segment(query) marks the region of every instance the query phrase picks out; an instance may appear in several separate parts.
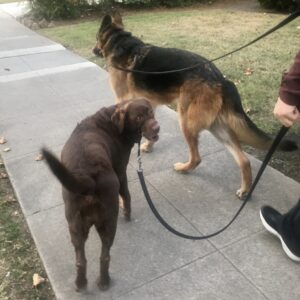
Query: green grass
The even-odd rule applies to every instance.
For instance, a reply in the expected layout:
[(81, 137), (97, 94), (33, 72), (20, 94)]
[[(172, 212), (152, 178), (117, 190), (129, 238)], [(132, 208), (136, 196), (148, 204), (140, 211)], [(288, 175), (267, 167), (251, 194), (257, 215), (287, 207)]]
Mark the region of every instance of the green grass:
[(49, 281), (47, 281), (37, 288), (32, 288), (32, 277), (35, 272), (45, 278), (47, 277), (36, 249), (27, 227), (26, 222), (14, 194), (8, 178), (1, 178), (6, 173), (0, 159), (0, 246), (0, 299), (6, 300), (12, 300), (53, 299), (55, 298), (51, 289)]
[[(286, 15), (257, 12), (232, 11), (211, 8), (207, 9), (179, 10), (143, 12), (129, 15), (124, 18), (125, 28), (146, 42), (166, 47), (176, 47), (192, 51), (211, 59), (229, 51), (247, 42), (279, 22)], [(250, 110), (251, 118), (261, 127), (267, 131), (274, 133), (279, 126), (272, 113), (273, 107), (277, 97), (277, 93), (282, 71), (290, 66), (294, 56), (300, 47), (300, 21), (296, 20), (276, 33), (240, 52), (215, 63), (227, 77), (239, 84), (237, 86), (241, 94), (244, 107)], [(27, 226), (8, 179), (0, 179), (0, 299), (55, 299), (48, 281), (37, 289), (32, 289), (32, 277), (35, 272), (46, 278), (45, 273)], [(96, 57), (90, 52), (95, 43), (95, 37), (101, 20), (99, 20), (68, 23), (49, 29), (39, 30), (40, 33), (60, 43), (82, 56), (103, 66), (106, 62)], [(291, 176), (290, 166), (296, 166), (293, 171), (299, 175), (296, 159), (292, 158), (291, 164), (285, 164), (289, 169), (286, 173)], [(254, 71), (251, 76), (247, 76), (243, 73), (248, 67)], [(5, 172), (4, 166), (0, 164), (0, 173)], [(0, 0), (0, 3), (13, 2), (6, 0)], [(294, 178), (300, 180), (295, 174)]]
[[(134, 14), (124, 17), (125, 28), (146, 42), (165, 47), (176, 47), (195, 52), (210, 59), (217, 57), (242, 45), (256, 37), (282, 20), (287, 15), (257, 12), (238, 11), (212, 8), (213, 9), (204, 9), (160, 11), (155, 10), (151, 12)], [(283, 70), (289, 67), (300, 46), (300, 20), (296, 20), (285, 27), (261, 41), (231, 56), (216, 62), (221, 71), (230, 79), (238, 83), (238, 88), (241, 94), (244, 107), (250, 110), (251, 117), (261, 128), (272, 132), (278, 128), (278, 124), (271, 113), (277, 97), (277, 93)], [(60, 43), (82, 56), (103, 66), (103, 60), (94, 58), (91, 50), (95, 43), (96, 32), (100, 24), (100, 20), (62, 25), (54, 28), (39, 30), (40, 33)], [(255, 72), (250, 76), (243, 74), (248, 67)]]
[(10, 3), (15, 2), (22, 2), (25, 0), (0, 0), (0, 4)]

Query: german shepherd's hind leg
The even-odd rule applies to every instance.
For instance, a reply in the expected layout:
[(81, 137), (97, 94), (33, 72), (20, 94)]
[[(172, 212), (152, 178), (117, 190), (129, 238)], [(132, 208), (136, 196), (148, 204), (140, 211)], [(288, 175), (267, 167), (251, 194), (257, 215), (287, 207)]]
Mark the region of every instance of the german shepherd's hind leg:
[(241, 176), (241, 187), (237, 190), (236, 194), (241, 200), (245, 197), (251, 186), (252, 180), (252, 175), (250, 162), (248, 158), (242, 150), (239, 142), (235, 134), (231, 130), (227, 128), (223, 125), (224, 126), (213, 126), (210, 130), (215, 137), (222, 142), (231, 154), (240, 168)]
[(252, 175), (250, 162), (248, 158), (242, 150), (239, 144), (225, 144), (225, 145), (229, 151), (233, 156), (238, 165), (239, 165), (241, 173), (241, 187), (236, 192), (237, 197), (241, 198), (239, 199), (244, 199), (246, 196), (251, 186), (252, 180)]

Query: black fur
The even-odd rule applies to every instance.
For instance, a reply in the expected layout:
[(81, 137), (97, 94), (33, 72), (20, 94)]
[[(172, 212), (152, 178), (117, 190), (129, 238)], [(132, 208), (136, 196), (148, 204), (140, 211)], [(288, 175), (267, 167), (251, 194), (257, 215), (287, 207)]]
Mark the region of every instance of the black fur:
[(183, 82), (189, 79), (200, 79), (210, 84), (214, 84), (219, 82), (223, 82), (224, 77), (214, 64), (210, 62), (206, 59), (196, 54), (183, 50), (172, 48), (165, 48), (150, 46), (146, 56), (139, 60), (138, 58), (134, 68), (135, 70), (152, 71), (160, 72), (161, 71), (166, 71), (185, 68), (200, 63), (200, 66), (192, 70), (175, 73), (159, 75), (143, 75), (134, 73), (133, 77), (137, 86), (155, 91), (156, 92), (163, 92), (183, 84)]

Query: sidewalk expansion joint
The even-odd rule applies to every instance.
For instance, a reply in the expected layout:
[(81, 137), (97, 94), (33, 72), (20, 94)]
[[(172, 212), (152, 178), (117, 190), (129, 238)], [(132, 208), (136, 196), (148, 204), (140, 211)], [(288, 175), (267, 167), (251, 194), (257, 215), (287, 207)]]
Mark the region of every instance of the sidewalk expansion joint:
[(62, 201), (61, 203), (53, 205), (53, 206), (45, 208), (46, 209), (40, 209), (32, 212), (26, 215), (25, 214), (26, 219), (42, 212), (45, 212), (56, 208), (64, 205)]
[(20, 36), (16, 36), (8, 37), (0, 38), (0, 42), (14, 40), (25, 39), (33, 37), (33, 35), (18, 35)]
[(66, 48), (59, 44), (55, 44), (51, 45), (43, 46), (38, 47), (26, 48), (3, 51), (0, 51), (0, 59), (7, 58), (22, 56), (27, 55), (44, 53), (57, 51), (62, 50), (66, 50)]
[(146, 285), (153, 282), (170, 274), (188, 266), (194, 263), (199, 260), (201, 260), (217, 252), (219, 252), (220, 251), (216, 250), (196, 258), (186, 263), (171, 270), (158, 276), (147, 281), (139, 285), (134, 287), (129, 291), (127, 291), (117, 296), (117, 298), (118, 298), (122, 297), (131, 293), (132, 291), (137, 290)]
[(38, 77), (56, 74), (59, 73), (69, 72), (74, 71), (81, 70), (81, 69), (94, 67), (96, 66), (93, 62), (85, 61), (87, 62), (82, 62), (68, 65), (58, 66), (59, 67), (45, 68), (43, 69), (30, 71), (16, 74), (0, 76), (0, 83), (4, 83), (21, 80)]

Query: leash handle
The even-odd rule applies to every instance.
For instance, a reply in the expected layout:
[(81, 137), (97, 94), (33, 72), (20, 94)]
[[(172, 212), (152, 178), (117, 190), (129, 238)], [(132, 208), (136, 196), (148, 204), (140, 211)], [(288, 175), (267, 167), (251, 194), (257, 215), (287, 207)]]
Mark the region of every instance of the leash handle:
[(275, 138), (259, 170), (246, 198), (234, 216), (227, 225), (213, 233), (201, 236), (194, 236), (185, 234), (178, 231), (168, 224), (159, 213), (154, 205), (147, 188), (144, 177), (142, 168), (141, 167), (140, 144), (139, 142), (138, 146), (138, 150), (139, 170), (137, 171), (141, 186), (149, 206), (155, 216), (158, 220), (167, 230), (176, 235), (182, 238), (193, 240), (201, 240), (210, 238), (215, 236), (221, 233), (227, 229), (235, 220), (241, 212), (249, 200), (259, 180), (272, 156), (282, 139), (289, 129), (288, 127), (282, 126)]

